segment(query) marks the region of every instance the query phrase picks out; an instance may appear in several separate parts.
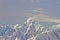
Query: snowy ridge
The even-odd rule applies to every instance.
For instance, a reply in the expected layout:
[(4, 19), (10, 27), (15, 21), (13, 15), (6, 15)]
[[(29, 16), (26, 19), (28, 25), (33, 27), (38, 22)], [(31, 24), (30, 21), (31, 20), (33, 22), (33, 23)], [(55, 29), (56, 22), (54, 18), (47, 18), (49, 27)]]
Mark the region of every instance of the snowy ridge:
[(55, 29), (47, 29), (41, 25), (39, 24), (37, 24), (37, 22), (31, 19), (27, 19), (29, 20), (25, 21), (23, 25), (18, 24), (14, 25), (5, 25), (1, 26), (0, 24), (0, 40), (60, 40), (60, 28), (59, 27)]

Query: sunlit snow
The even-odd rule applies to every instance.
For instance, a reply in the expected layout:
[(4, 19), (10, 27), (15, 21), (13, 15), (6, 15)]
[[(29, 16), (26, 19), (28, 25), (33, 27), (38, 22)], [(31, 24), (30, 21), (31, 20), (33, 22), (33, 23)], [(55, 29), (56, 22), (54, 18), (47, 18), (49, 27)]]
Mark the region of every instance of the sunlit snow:
[[(5, 25), (0, 25), (0, 40), (60, 40), (60, 29), (56, 28), (58, 29), (54, 29), (50, 30), (52, 29), (47, 29), (41, 25), (39, 24), (37, 24), (37, 22), (33, 20), (29, 19), (26, 21), (25, 21), (23, 25), (19, 24), (13, 25), (7, 25), (9, 24)], [(58, 25), (57, 24), (57, 26), (58, 26)]]

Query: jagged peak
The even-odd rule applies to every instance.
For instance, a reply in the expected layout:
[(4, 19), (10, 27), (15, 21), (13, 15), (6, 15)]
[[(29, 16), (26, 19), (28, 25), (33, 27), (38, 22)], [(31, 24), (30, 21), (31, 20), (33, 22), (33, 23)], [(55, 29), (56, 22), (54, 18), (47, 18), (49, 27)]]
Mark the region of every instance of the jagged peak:
[[(28, 40), (31, 40), (32, 39), (32, 40), (35, 40), (37, 37), (41, 37), (41, 35), (43, 35), (42, 37), (44, 38), (45, 36), (44, 34), (46, 34), (48, 36), (48, 35), (50, 36), (52, 33), (55, 35), (56, 33), (54, 34), (54, 32), (57, 32), (58, 33), (57, 35), (59, 34), (60, 29), (59, 30), (56, 30), (54, 29), (54, 30), (48, 29), (41, 25), (41, 24), (37, 23), (38, 22), (29, 18), (24, 22), (25, 25), (21, 25), (21, 24), (9, 25), (9, 24), (5, 25), (5, 27), (11, 27), (12, 29), (15, 29), (15, 31), (14, 30), (12, 30), (12, 32), (13, 34), (9, 34), (11, 30), (10, 31), (8, 30), (8, 31), (6, 31), (6, 32), (3, 29), (2, 32), (5, 32), (5, 34), (4, 34), (6, 37), (7, 35), (13, 35), (11, 36), (12, 37), (12, 36), (16, 36), (16, 40), (18, 39), (18, 40), (20, 40), (20, 37), (21, 39), (26, 39), (27, 40), (28, 39)], [(54, 27), (60, 28), (60, 24), (53, 26)], [(0, 27), (2, 27), (3, 28), (4, 26), (1, 25)], [(17, 30), (17, 29), (20, 29), (20, 30)], [(25, 29), (24, 27), (26, 27)], [(26, 31), (24, 32), (24, 31)], [(8, 33), (6, 34), (6, 33)], [(22, 30), (21, 29), (22, 29)], [(0, 30), (1, 31), (1, 30)], [(14, 33), (13, 32), (14, 32)], [(9, 36), (10, 37), (10, 36)], [(22, 38), (21, 37), (22, 37)], [(40, 38), (41, 39), (41, 38)]]

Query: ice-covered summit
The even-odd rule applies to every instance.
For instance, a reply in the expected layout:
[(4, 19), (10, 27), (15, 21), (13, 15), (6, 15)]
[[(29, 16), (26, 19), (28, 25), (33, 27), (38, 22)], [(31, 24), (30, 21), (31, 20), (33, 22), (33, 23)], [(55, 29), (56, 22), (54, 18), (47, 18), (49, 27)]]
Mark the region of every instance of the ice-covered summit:
[(9, 25), (0, 25), (0, 40), (60, 40), (60, 28), (58, 24), (57, 27), (58, 28), (55, 27), (56, 25), (52, 27), (53, 28), (55, 28), (55, 29), (48, 29), (44, 27), (36, 21), (31, 19), (27, 19), (27, 22), (26, 20), (22, 26), (21, 24), (11, 25), (7, 24)]

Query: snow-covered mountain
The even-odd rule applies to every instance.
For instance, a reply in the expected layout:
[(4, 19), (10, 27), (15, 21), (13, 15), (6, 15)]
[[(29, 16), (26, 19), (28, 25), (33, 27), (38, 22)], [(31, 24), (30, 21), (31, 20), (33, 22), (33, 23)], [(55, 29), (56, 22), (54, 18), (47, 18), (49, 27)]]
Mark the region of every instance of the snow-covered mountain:
[[(57, 27), (53, 26), (52, 29), (48, 29), (39, 24), (34, 20), (30, 19), (27, 19), (27, 21), (25, 21), (23, 25), (19, 24), (13, 25), (3, 25), (1, 26), (0, 24), (0, 40), (60, 40), (60, 28), (56, 26), (58, 26), (59, 25), (55, 26)], [(55, 29), (54, 30), (54, 28), (55, 28)]]

